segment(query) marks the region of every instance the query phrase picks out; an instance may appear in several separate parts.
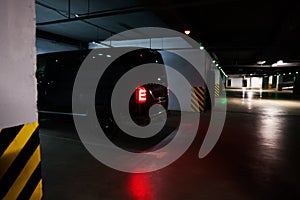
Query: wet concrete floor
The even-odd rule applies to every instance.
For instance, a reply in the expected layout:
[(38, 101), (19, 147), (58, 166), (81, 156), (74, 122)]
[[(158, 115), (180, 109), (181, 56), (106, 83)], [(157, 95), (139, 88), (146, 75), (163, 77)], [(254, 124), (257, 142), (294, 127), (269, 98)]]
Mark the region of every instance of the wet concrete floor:
[[(199, 159), (198, 155), (205, 133), (210, 114), (206, 112), (201, 117), (202, 123), (195, 139), (191, 146), (180, 158), (170, 165), (160, 170), (154, 172), (137, 174), (121, 172), (110, 168), (95, 159), (85, 148), (81, 142), (72, 123), (67, 120), (41, 120), (40, 136), (42, 155), (42, 172), (44, 191), (44, 199), (74, 199), (129, 200), (176, 200), (187, 199), (191, 200), (208, 199), (300, 199), (300, 101), (294, 100), (277, 100), (254, 98), (227, 98), (227, 112), (225, 124), (221, 136), (213, 150), (205, 158)], [(162, 143), (169, 141), (167, 137)]]

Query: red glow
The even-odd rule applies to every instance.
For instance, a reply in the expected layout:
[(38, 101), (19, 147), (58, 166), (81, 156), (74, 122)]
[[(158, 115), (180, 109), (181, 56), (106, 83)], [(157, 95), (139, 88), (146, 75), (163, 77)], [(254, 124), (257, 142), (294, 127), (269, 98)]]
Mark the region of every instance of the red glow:
[(147, 95), (146, 94), (147, 92), (145, 88), (144, 87), (140, 87), (136, 89), (136, 102), (139, 103), (145, 103), (147, 99)]
[(129, 184), (129, 194), (132, 198), (134, 200), (155, 200), (153, 192), (153, 188), (151, 188), (151, 185), (148, 176), (145, 174), (132, 174), (130, 175)]

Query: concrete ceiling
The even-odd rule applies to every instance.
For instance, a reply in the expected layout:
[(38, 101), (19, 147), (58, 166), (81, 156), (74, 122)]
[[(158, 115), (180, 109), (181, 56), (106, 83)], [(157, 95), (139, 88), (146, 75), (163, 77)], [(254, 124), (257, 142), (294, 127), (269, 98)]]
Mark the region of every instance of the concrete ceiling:
[(174, 29), (183, 32), (186, 28), (191, 30), (190, 36), (204, 45), (206, 49), (224, 68), (229, 70), (234, 66), (250, 65), (254, 66), (259, 61), (264, 61), (270, 65), (279, 60), (284, 60), (284, 62), (296, 63), (300, 61), (300, 53), (299, 49), (300, 43), (300, 17), (299, 13), (300, 5), (300, 1), (290, 1), (288, 0), (277, 2), (269, 0), (254, 0), (250, 1), (230, 0), (162, 0), (158, 1), (142, 0), (112, 0), (108, 1), (104, 0), (36, 0), (37, 28), (38, 37), (48, 37), (64, 39), (65, 41), (86, 43), (95, 40), (103, 40), (116, 33), (133, 28), (150, 26), (163, 27)]

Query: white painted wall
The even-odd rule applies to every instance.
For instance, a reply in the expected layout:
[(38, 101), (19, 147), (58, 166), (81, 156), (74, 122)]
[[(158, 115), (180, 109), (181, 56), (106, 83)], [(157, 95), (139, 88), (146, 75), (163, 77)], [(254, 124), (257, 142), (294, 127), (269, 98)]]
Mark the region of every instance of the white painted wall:
[(1, 29), (0, 34), (0, 92), (0, 127), (5, 128), (15, 126), (21, 124), (37, 121), (37, 115), (36, 100), (37, 98), (35, 72), (36, 64), (35, 31), (35, 0), (1, 0), (0, 13), (0, 25)]
[[(239, 88), (243, 87), (242, 86), (242, 82), (243, 78), (240, 78), (230, 77), (227, 79), (231, 79), (231, 86), (228, 87), (234, 87)], [(227, 81), (227, 86), (228, 86), (228, 82)]]
[(251, 77), (251, 80), (252, 88), (262, 88), (262, 80), (263, 82), (262, 77)]

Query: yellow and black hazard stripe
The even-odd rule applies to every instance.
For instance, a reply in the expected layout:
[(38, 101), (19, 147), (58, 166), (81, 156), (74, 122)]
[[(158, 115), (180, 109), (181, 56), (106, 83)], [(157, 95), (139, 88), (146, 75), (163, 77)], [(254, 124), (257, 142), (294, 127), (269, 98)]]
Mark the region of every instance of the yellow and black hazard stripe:
[(215, 96), (218, 97), (220, 96), (220, 85), (219, 84), (215, 84)]
[(203, 112), (205, 109), (205, 87), (194, 87), (192, 88), (191, 103), (191, 111), (194, 112)]
[(41, 161), (40, 146), (38, 132), (38, 123), (37, 122), (0, 130), (0, 199), (42, 199), (42, 190), (41, 167)]

